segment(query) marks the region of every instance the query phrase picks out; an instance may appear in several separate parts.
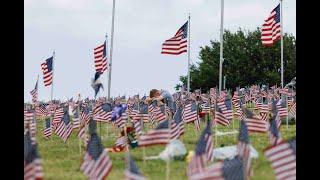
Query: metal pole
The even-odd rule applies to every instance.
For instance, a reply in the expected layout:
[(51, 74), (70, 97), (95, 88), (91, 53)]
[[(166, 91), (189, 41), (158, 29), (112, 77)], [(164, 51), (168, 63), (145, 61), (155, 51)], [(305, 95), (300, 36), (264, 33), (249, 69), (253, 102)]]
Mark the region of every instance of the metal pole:
[(224, 81), (223, 89), (225, 89), (226, 83), (226, 76), (224, 76), (224, 80), (223, 83)]
[(54, 79), (54, 71), (55, 67), (54, 69), (55, 54), (55, 49), (53, 52), (52, 67), (52, 78), (51, 93), (51, 102), (53, 98), (53, 87), (54, 83), (53, 85)]
[(223, 22), (224, 6), (224, 0), (221, 0), (221, 20), (220, 35), (220, 59), (219, 74), (219, 95), (220, 95), (222, 83), (222, 71), (223, 55)]
[(189, 12), (188, 21), (188, 78), (187, 87), (187, 91), (190, 92), (190, 14)]
[(115, 8), (115, 0), (113, 0), (113, 4), (112, 19), (111, 34), (111, 38), (110, 53), (110, 58), (109, 69), (110, 67), (109, 71), (108, 86), (108, 99), (110, 99), (111, 83), (111, 79), (112, 65), (113, 45), (114, 29), (114, 24)]
[[(105, 51), (106, 54), (106, 58), (107, 57), (108, 47), (108, 36), (106, 33), (105, 38), (105, 44), (106, 48), (105, 46), (106, 53)], [(106, 73), (107, 79), (108, 80), (108, 73)], [(110, 91), (106, 92), (108, 93)], [(110, 81), (108, 81), (108, 82), (109, 82)], [(107, 84), (108, 84), (108, 83), (107, 82)], [(108, 95), (109, 94), (107, 94), (107, 95)]]
[(284, 71), (283, 67), (284, 69), (283, 64), (283, 19), (282, 4), (282, 0), (280, 0), (280, 8), (281, 20), (280, 18), (281, 24), (281, 29), (280, 27), (281, 31), (281, 87), (283, 90), (284, 82), (284, 78), (283, 69)]

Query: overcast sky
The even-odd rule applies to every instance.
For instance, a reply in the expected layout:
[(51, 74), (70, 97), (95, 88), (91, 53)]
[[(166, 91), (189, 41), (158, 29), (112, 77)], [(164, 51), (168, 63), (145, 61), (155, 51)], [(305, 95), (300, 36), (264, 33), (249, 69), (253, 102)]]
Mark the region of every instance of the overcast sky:
[[(173, 93), (174, 87), (179, 81), (179, 76), (187, 74), (187, 52), (179, 56), (160, 55), (162, 42), (167, 39), (172, 37), (175, 33), (187, 20), (188, 13), (191, 12), (191, 56), (192, 63), (198, 62), (198, 54), (201, 46), (209, 45), (210, 40), (219, 40), (220, 16), (220, 0), (116, 0), (116, 5), (114, 34), (111, 96), (142, 94), (148, 94), (149, 90), (153, 88), (166, 89)], [(64, 100), (74, 97), (80, 92), (82, 97), (93, 97), (94, 92), (90, 85), (95, 71), (94, 67), (93, 50), (96, 46), (103, 43), (106, 34), (111, 35), (112, 7), (112, 0), (25, 0), (24, 11), (24, 97), (25, 101), (30, 101), (32, 97), (29, 93), (34, 87), (39, 73), (39, 100), (49, 100), (51, 87), (45, 87), (42, 78), (43, 77), (40, 65), (46, 58), (51, 57), (54, 49), (56, 53), (54, 67), (54, 98)], [(240, 28), (250, 30), (254, 30), (262, 25), (264, 20), (279, 1), (248, 0), (244, 1), (234, 0), (224, 0), (224, 28), (234, 31)], [(283, 8), (283, 15), (284, 31), (296, 36), (296, 1), (284, 1)], [(106, 72), (102, 78), (105, 88), (98, 96), (107, 96), (107, 77)]]

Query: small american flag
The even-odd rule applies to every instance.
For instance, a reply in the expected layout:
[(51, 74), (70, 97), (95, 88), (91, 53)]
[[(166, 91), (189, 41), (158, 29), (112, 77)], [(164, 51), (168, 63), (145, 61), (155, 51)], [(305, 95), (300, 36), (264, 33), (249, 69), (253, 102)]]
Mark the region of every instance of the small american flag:
[(227, 119), (230, 121), (234, 118), (233, 117), (232, 102), (231, 99), (227, 99), (225, 100), (217, 103), (217, 106), (220, 107), (222, 112), (226, 118)]
[(49, 58), (43, 63), (41, 65), (43, 72), (43, 78), (45, 86), (48, 86), (52, 84), (53, 78), (53, 56)]
[(55, 127), (56, 127), (63, 117), (64, 113), (62, 106), (61, 108), (58, 108), (55, 112), (53, 116), (52, 124), (54, 128)]
[(196, 102), (192, 102), (190, 103), (185, 105), (185, 106), (182, 112), (182, 118), (185, 123), (188, 123), (193, 122), (199, 119), (197, 111), (197, 106)]
[(127, 167), (130, 167), (126, 169), (124, 173), (125, 175), (125, 180), (145, 180), (146, 178), (142, 175), (133, 159), (132, 158), (130, 154), (129, 153), (127, 160), (126, 165), (127, 163)]
[(241, 158), (243, 159), (245, 168), (246, 168), (246, 173), (247, 175), (251, 175), (252, 171), (251, 166), (250, 149), (250, 141), (249, 137), (248, 126), (247, 126), (245, 121), (241, 121), (238, 140), (239, 140), (237, 147), (237, 155)]
[(117, 148), (125, 148), (128, 142), (128, 138), (125, 136), (120, 136), (122, 137), (118, 137), (115, 142), (114, 147)]
[(140, 136), (138, 143), (139, 146), (148, 146), (162, 144), (167, 144), (169, 141), (171, 137), (171, 135), (170, 131), (168, 127), (168, 120), (164, 120), (166, 121), (162, 121), (156, 128), (151, 130), (144, 135)]
[(288, 116), (289, 114), (288, 115), (288, 110), (287, 105), (286, 98), (282, 97), (279, 101), (278, 100), (277, 107), (280, 118)]
[(210, 121), (209, 120), (206, 126), (206, 127), (201, 134), (201, 135), (198, 141), (195, 149), (195, 153), (188, 165), (187, 169), (187, 173), (188, 177), (192, 177), (193, 174), (198, 173), (205, 171), (206, 165), (208, 162), (212, 162), (213, 160), (213, 150), (212, 133)]
[(80, 121), (79, 110), (77, 107), (73, 113), (73, 129), (77, 129), (80, 128)]
[(32, 180), (34, 179), (39, 180), (43, 179), (43, 172), (41, 162), (41, 160), (38, 152), (37, 145), (32, 143), (32, 141), (29, 132), (27, 132), (24, 137), (24, 179), (27, 180)]
[(35, 108), (36, 114), (36, 116), (47, 116), (48, 114), (47, 110), (45, 109), (44, 105), (40, 105)]
[(228, 126), (230, 123), (228, 119), (227, 119), (219, 106), (217, 106), (217, 108), (215, 112), (214, 121), (215, 125), (216, 123), (219, 124), (220, 124), (224, 126)]
[(267, 159), (271, 164), (271, 166), (273, 169), (275, 173), (276, 179), (283, 180), (292, 179), (296, 179), (296, 142), (295, 138), (287, 142), (284, 141), (275, 145), (268, 147), (264, 152), (265, 155)]
[(71, 120), (70, 122), (70, 117), (68, 111), (66, 110), (65, 109), (63, 117), (59, 124), (58, 123), (56, 130), (55, 128), (55, 133), (60, 137), (61, 137), (64, 142), (66, 142), (70, 135), (73, 129), (73, 126)]
[(88, 143), (86, 152), (84, 156), (84, 159), (82, 163), (80, 168), (89, 179), (105, 179), (111, 170), (112, 168), (112, 162), (102, 144), (100, 139), (96, 133), (92, 133), (90, 139)]
[(106, 47), (106, 41), (101, 45), (100, 45), (94, 49), (94, 60), (96, 72), (100, 72), (102, 74), (106, 69), (107, 71), (107, 64)]
[(179, 139), (180, 136), (184, 134), (184, 124), (182, 120), (182, 109), (180, 108), (178, 108), (173, 117), (171, 127), (171, 131), (172, 135), (171, 139)]
[(262, 44), (266, 46), (270, 46), (274, 44), (275, 42), (281, 38), (281, 32), (280, 13), (280, 3), (276, 8), (272, 10), (269, 16), (265, 21), (265, 22), (262, 27), (261, 37), (262, 43)]
[(159, 107), (156, 100), (153, 100), (151, 104), (149, 106), (149, 111), (151, 116), (150, 116), (153, 122), (154, 121), (162, 122), (166, 119), (166, 115), (164, 111), (164, 106)]
[(187, 46), (188, 28), (188, 20), (176, 33), (173, 37), (165, 41), (162, 45), (162, 50), (161, 54), (165, 54), (178, 55), (182, 53), (187, 52)]
[(210, 101), (206, 102), (200, 105), (200, 106), (202, 109), (202, 111), (201, 112), (206, 114), (210, 113), (210, 102), (208, 102)]
[(106, 103), (104, 104), (98, 104), (94, 107), (93, 112), (93, 119), (96, 121), (108, 123), (111, 122), (112, 114), (112, 108), (110, 103)]
[(278, 128), (276, 119), (277, 119), (278, 114), (276, 115), (274, 115), (272, 120), (270, 124), (269, 133), (269, 141), (271, 145), (275, 145), (282, 141), (281, 135)]
[(47, 139), (49, 139), (51, 137), (52, 133), (52, 129), (51, 125), (50, 118), (46, 118), (45, 122), (45, 126), (43, 132), (43, 136)]
[(244, 167), (242, 159), (236, 157), (232, 159), (227, 159), (222, 162), (218, 162), (211, 165), (199, 173), (192, 174), (189, 177), (190, 180), (217, 180), (224, 180), (222, 179), (229, 180), (235, 180), (235, 179), (239, 180), (243, 180), (244, 178)]
[(38, 79), (35, 86), (35, 87), (31, 92), (30, 90), (30, 94), (32, 95), (32, 102), (35, 103), (37, 102), (38, 96)]
[(244, 119), (248, 128), (249, 132), (253, 132), (264, 133), (268, 131), (268, 121), (265, 121), (261, 119), (262, 118), (256, 115), (251, 111), (249, 109), (245, 108), (245, 113), (246, 117)]
[(289, 111), (289, 114), (295, 118), (296, 118), (296, 102), (294, 102)]

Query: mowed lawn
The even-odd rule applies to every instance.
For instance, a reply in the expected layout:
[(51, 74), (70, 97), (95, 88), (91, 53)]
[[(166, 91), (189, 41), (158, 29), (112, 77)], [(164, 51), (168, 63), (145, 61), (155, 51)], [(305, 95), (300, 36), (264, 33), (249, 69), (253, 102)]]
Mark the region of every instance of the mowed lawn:
[[(54, 132), (50, 140), (46, 140), (42, 135), (42, 130), (44, 126), (44, 119), (37, 119), (37, 139), (39, 152), (41, 157), (44, 174), (44, 179), (55, 179), (59, 180), (64, 179), (87, 179), (84, 175), (80, 168), (84, 153), (83, 147), (80, 155), (79, 146), (79, 140), (77, 137), (78, 130), (74, 130), (66, 143), (64, 143)], [(256, 134), (250, 134), (250, 140), (252, 145), (259, 152), (259, 157), (253, 161), (253, 180), (266, 179), (274, 179), (274, 173), (269, 163), (264, 156), (263, 151), (268, 145), (268, 134), (254, 133)], [(143, 154), (143, 148), (129, 149), (140, 171), (149, 179), (162, 180), (166, 178), (166, 162), (161, 160), (142, 160)], [(124, 173), (125, 165), (124, 161), (125, 153), (122, 152), (118, 153), (108, 153), (112, 160), (113, 167), (107, 179), (124, 179)], [(201, 132), (196, 131), (193, 124), (189, 124), (185, 126), (185, 133), (181, 139), (188, 151), (194, 151), (196, 143)], [(187, 163), (184, 161), (170, 161), (170, 179), (178, 180), (179, 179), (187, 179), (186, 172)], [(112, 147), (118, 134), (110, 124), (101, 124), (101, 128), (102, 140), (104, 147)], [(237, 144), (237, 134), (235, 135), (219, 136), (217, 140), (217, 145), (214, 145), (214, 147), (228, 146)], [(296, 125), (289, 125), (288, 130), (286, 124), (281, 125), (281, 131), (282, 137), (286, 140), (296, 136)], [(145, 147), (146, 156), (155, 156), (164, 150), (165, 146), (160, 146)], [(239, 121), (234, 119), (234, 124), (228, 127), (218, 126), (218, 131), (225, 131), (232, 130), (232, 126), (238, 131), (239, 129)], [(205, 128), (205, 123), (201, 121), (201, 129)], [(97, 131), (99, 135), (100, 129), (100, 124), (97, 124)], [(215, 139), (212, 140), (215, 144)], [(145, 130), (149, 129), (147, 126)]]

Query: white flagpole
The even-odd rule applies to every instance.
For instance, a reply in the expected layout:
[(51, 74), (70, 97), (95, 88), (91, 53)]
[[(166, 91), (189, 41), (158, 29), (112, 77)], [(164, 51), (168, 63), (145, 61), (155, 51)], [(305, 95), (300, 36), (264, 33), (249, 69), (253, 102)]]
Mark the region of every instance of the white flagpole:
[(281, 29), (280, 27), (281, 31), (281, 88), (283, 89), (284, 84), (284, 80), (283, 67), (283, 17), (282, 4), (282, 0), (280, 0), (280, 13)]
[(187, 87), (187, 91), (190, 92), (190, 14), (189, 12), (188, 21), (188, 78)]
[(221, 0), (221, 20), (220, 35), (220, 59), (219, 74), (219, 96), (221, 91), (222, 85), (222, 71), (223, 55), (223, 23), (224, 7), (224, 0)]
[(113, 4), (112, 17), (111, 35), (111, 39), (110, 52), (110, 56), (109, 71), (108, 86), (108, 99), (110, 99), (111, 83), (111, 77), (112, 65), (113, 45), (114, 29), (114, 24), (115, 8), (115, 0), (113, 0)]
[(54, 79), (54, 71), (55, 67), (54, 69), (55, 54), (55, 49), (53, 52), (52, 67), (52, 77), (51, 92), (51, 102), (53, 99), (53, 87), (54, 83), (53, 85)]

